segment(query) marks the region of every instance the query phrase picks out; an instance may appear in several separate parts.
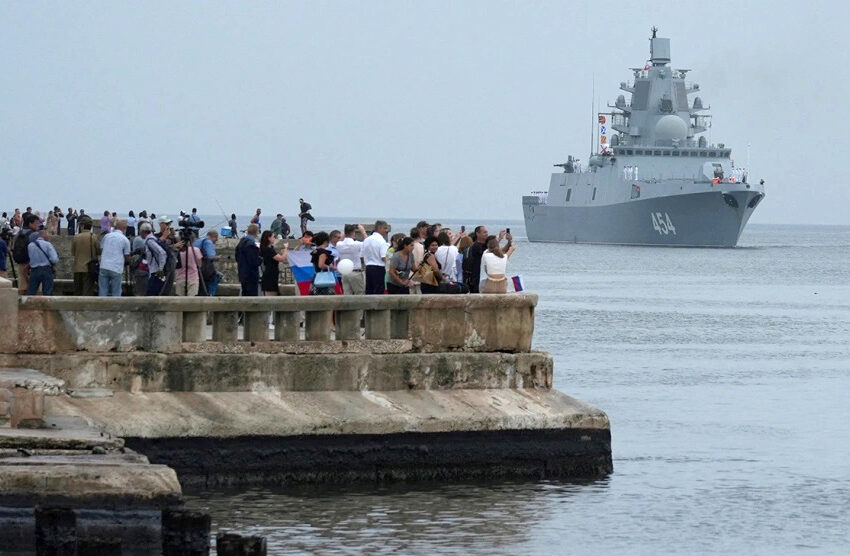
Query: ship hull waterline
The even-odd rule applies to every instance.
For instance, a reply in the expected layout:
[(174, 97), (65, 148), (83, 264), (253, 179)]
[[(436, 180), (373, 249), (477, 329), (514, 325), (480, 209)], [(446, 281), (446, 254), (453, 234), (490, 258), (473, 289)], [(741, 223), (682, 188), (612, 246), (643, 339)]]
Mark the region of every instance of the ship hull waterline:
[(745, 226), (764, 194), (759, 191), (734, 191), (724, 192), (720, 190), (641, 199), (601, 206), (558, 206), (524, 202), (523, 208), (528, 241), (652, 246), (707, 247), (731, 248), (736, 246)]

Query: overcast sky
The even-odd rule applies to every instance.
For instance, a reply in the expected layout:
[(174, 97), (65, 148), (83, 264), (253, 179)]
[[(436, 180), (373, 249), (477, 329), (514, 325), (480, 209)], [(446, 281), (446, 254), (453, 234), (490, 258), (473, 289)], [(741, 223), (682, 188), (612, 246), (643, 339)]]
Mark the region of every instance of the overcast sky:
[(552, 165), (572, 154), (587, 159), (593, 78), (600, 103), (615, 101), (619, 84), (647, 59), (651, 25), (672, 40), (673, 66), (691, 69), (714, 116), (711, 140), (731, 145), (737, 165), (747, 165), (747, 144), (751, 144), (750, 177), (766, 179), (768, 195), (752, 222), (848, 224), (850, 142), (841, 124), (849, 120), (847, 4), (820, 2), (478, 2), (465, 0), (449, 2), (0, 2), (0, 69), (3, 85), (0, 100), (0, 205), (5, 210), (30, 204), (37, 208), (81, 206), (92, 212), (149, 208), (163, 212), (197, 205), (202, 213), (218, 213), (217, 198), (228, 212), (249, 213), (257, 206), (294, 214), (299, 195), (309, 198), (316, 214), (403, 217), (521, 218), (521, 195), (547, 186)]

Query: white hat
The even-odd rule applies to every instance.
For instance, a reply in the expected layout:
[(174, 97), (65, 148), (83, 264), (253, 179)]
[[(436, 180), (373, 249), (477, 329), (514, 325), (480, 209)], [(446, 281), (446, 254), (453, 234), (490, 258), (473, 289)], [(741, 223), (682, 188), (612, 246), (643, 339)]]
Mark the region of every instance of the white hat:
[(160, 223), (172, 224), (172, 220), (166, 216), (160, 216), (157, 221)]

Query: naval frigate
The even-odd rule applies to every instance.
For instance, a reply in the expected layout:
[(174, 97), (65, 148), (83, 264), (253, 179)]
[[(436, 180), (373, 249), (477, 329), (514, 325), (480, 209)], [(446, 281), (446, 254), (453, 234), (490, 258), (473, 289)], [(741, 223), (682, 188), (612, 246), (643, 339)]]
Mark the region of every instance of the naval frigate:
[(689, 70), (671, 68), (670, 39), (657, 37), (654, 27), (650, 41), (650, 60), (641, 68), (632, 68), (633, 81), (620, 83), (620, 89), (631, 95), (629, 102), (620, 94), (610, 112), (597, 114), (594, 147), (586, 165), (571, 155), (564, 164), (555, 164), (564, 171), (552, 174), (548, 191), (539, 191), (523, 197), (523, 208), (528, 240), (533, 241), (675, 246), (734, 247), (751, 215), (764, 196), (764, 182), (750, 184), (746, 168), (735, 166), (729, 147), (722, 143), (710, 145), (704, 134), (710, 125), (709, 109), (699, 96), (699, 85), (685, 80)]

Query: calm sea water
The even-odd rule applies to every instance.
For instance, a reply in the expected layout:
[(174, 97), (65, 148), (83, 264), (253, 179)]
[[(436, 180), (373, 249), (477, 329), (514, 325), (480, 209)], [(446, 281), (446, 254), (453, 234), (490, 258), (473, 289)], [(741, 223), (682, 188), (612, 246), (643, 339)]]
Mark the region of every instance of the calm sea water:
[[(211, 511), (216, 526), (267, 535), (272, 553), (501, 553), (534, 554), (790, 552), (847, 553), (850, 544), (850, 227), (751, 226), (736, 249), (678, 249), (524, 243), (508, 268), (523, 275), (528, 289), (541, 294), (536, 316), (535, 347), (555, 354), (555, 387), (606, 410), (612, 422), (614, 473), (604, 480), (585, 483), (543, 482), (317, 489), (217, 491), (191, 494), (190, 505)], [(517, 237), (525, 234), (518, 223), (511, 223)]]

